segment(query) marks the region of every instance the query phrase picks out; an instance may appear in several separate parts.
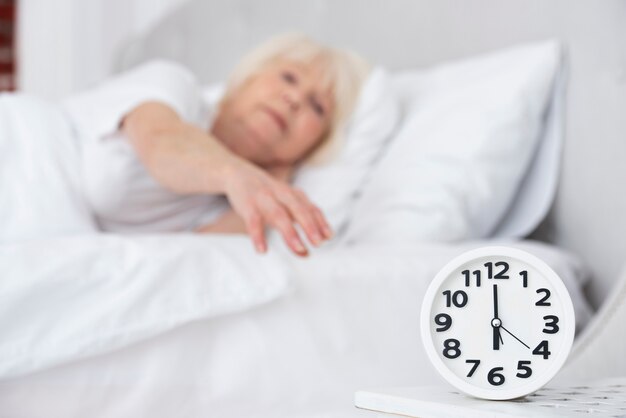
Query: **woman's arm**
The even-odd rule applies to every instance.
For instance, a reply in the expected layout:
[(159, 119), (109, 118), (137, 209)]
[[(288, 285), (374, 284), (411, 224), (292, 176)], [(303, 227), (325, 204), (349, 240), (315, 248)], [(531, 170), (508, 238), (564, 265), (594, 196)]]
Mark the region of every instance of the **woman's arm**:
[(210, 138), (207, 133), (192, 125), (185, 123), (174, 110), (166, 105), (156, 102), (146, 102), (131, 111), (122, 121), (121, 128), (130, 140), (141, 161), (152, 176), (164, 187), (176, 193), (185, 194), (216, 193), (225, 193), (225, 181), (240, 161), (219, 142)]
[(122, 120), (121, 129), (126, 134), (147, 170), (161, 185), (174, 192), (182, 194), (225, 194), (234, 210), (241, 218), (258, 251), (263, 253), (267, 248), (264, 233), (264, 225), (269, 225), (279, 230), (287, 244), (296, 254), (305, 255), (306, 249), (293, 226), (294, 222), (299, 224), (305, 232), (310, 242), (316, 246), (333, 235), (322, 213), (302, 192), (292, 188), (286, 183), (273, 178), (258, 167), (232, 153), (211, 135), (192, 125), (186, 123), (167, 105), (156, 102), (146, 102), (133, 110)]

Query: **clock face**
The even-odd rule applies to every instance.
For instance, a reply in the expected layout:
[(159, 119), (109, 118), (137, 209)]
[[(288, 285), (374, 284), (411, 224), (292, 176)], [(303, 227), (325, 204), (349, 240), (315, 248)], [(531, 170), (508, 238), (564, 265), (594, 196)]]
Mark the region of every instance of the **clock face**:
[(526, 395), (545, 385), (558, 371), (566, 360), (573, 342), (575, 324), (573, 307), (568, 293), (560, 278), (541, 260), (523, 251), (506, 247), (484, 247), (461, 255), (446, 265), (434, 279), (425, 295), (421, 318), (422, 337), (427, 352), (432, 362), (445, 379), (467, 394), (487, 399), (512, 399)]

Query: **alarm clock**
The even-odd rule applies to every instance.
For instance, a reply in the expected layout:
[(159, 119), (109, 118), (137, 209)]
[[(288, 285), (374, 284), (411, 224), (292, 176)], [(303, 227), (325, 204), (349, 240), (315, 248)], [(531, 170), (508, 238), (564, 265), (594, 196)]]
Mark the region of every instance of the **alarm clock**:
[(461, 391), (475, 397), (494, 400), (512, 399), (525, 396), (539, 389), (554, 377), (566, 361), (574, 340), (575, 324), (574, 310), (568, 291), (559, 276), (542, 260), (522, 250), (501, 246), (474, 249), (453, 259), (436, 275), (426, 292), (421, 311), (421, 335), (429, 359), (444, 379)]

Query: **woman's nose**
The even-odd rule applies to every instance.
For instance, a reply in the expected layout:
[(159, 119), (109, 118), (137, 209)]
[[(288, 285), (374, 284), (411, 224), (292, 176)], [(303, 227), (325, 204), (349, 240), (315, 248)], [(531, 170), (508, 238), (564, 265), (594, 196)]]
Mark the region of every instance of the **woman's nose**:
[(296, 111), (300, 109), (302, 98), (300, 92), (295, 89), (291, 89), (283, 93), (283, 98), (291, 111)]

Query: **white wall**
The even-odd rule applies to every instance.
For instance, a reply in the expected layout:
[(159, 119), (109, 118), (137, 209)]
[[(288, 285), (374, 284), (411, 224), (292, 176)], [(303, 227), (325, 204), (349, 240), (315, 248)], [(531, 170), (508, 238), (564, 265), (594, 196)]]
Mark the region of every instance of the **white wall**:
[(52, 99), (60, 98), (86, 87), (110, 74), (112, 61), (121, 42), (147, 29), (161, 18), (165, 13), (187, 0), (20, 0), (18, 11), (18, 88), (23, 91)]

